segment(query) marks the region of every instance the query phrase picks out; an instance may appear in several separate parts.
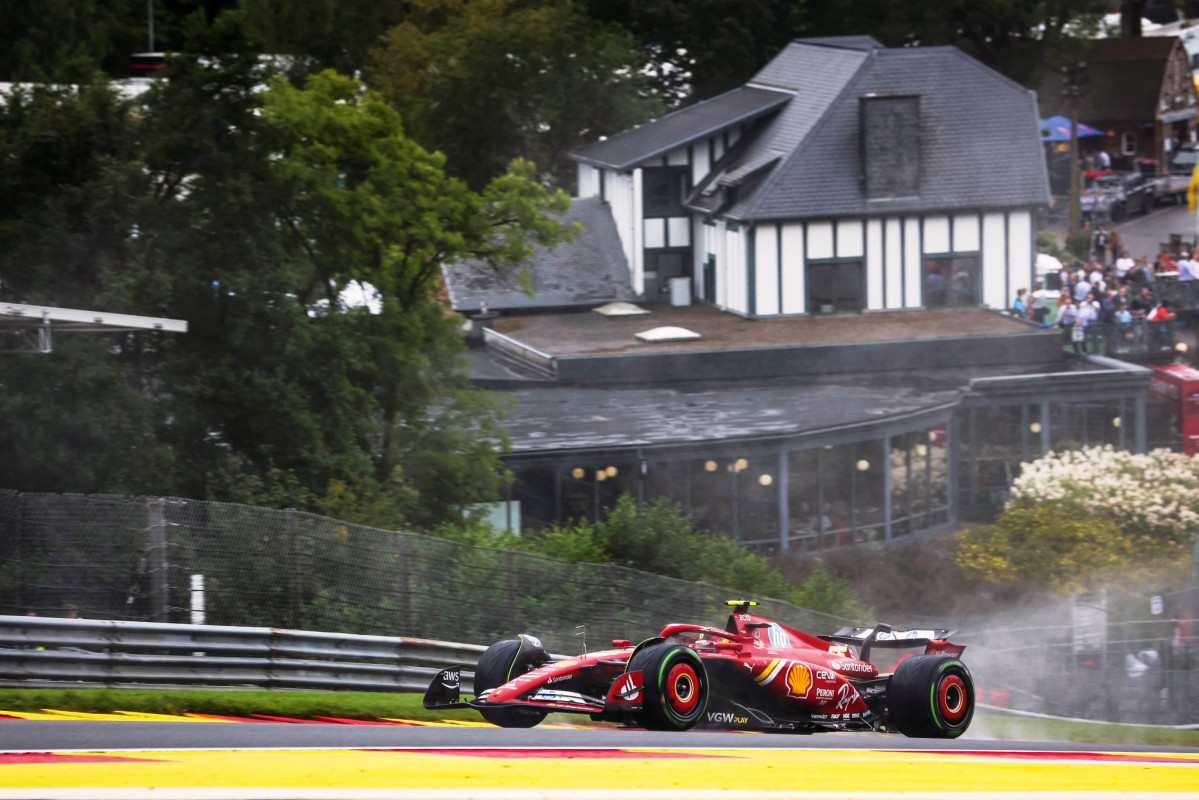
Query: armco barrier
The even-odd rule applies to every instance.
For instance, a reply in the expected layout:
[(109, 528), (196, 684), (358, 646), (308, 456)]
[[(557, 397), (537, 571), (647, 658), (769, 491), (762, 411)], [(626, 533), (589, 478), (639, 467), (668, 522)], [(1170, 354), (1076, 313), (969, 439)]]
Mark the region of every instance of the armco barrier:
[(473, 685), (473, 668), (485, 647), (413, 638), (327, 633), (283, 629), (0, 616), (0, 686), (34, 688), (57, 687), (208, 687), (423, 692), (439, 669), (457, 664), (462, 670), (463, 688), (468, 691)]

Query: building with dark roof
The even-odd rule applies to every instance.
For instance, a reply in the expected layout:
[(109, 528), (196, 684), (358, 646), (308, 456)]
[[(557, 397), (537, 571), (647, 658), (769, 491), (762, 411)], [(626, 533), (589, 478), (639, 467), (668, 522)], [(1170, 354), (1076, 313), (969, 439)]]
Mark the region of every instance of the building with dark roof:
[[(1048, 201), (1035, 95), (950, 47), (887, 50), (868, 36), (793, 41), (745, 86), (611, 137), (578, 151), (578, 197), (571, 215), (589, 228), (578, 244), (538, 253), (527, 267), (535, 292), (532, 298), (472, 264), (446, 267), (454, 308), (501, 310), (470, 357), (472, 378), (509, 399), (508, 519), (531, 528), (601, 517), (622, 493), (644, 502), (670, 497), (699, 524), (767, 551), (902, 541), (995, 513), (1024, 461), (1082, 443), (1145, 450), (1149, 370), (1099, 356), (1065, 356), (1060, 332), (1002, 312), (1018, 288), (1032, 286), (1036, 211)], [(642, 299), (649, 315), (612, 317), (584, 310), (589, 304)], [(673, 278), (691, 285), (692, 305), (656, 303)], [(650, 328), (683, 328), (691, 337), (647, 344), (642, 335)]]
[(608, 205), (619, 235), (633, 290), (650, 301), (662, 296), (671, 278), (690, 278), (695, 298), (748, 318), (946, 307), (1006, 307), (1018, 288), (1032, 286), (1035, 248), (1034, 213), (1048, 202), (1047, 178), (1041, 148), (1035, 95), (952, 47), (885, 49), (869, 37), (853, 36), (793, 41), (744, 86), (584, 148), (573, 156), (579, 165), (578, 197), (601, 197)]
[(1078, 60), (1085, 64), (1086, 93), (1072, 103), (1064, 95), (1061, 73), (1048, 73), (1037, 88), (1041, 112), (1045, 117), (1062, 114), (1101, 129), (1108, 135), (1102, 146), (1113, 156), (1131, 162), (1141, 157), (1168, 164), (1176, 142), (1194, 141), (1199, 107), (1189, 61), (1184, 46), (1177, 37), (1120, 38), (1093, 40)]

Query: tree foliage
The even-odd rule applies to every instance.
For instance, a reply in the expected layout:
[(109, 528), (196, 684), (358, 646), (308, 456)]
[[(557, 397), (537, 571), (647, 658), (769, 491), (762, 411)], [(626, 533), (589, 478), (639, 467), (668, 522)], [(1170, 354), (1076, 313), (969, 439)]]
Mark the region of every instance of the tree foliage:
[[(301, 89), (269, 76), (237, 15), (226, 14), (214, 25), (193, 19), (191, 56), (173, 59), (166, 78), (136, 102), (120, 101), (101, 80), (76, 92), (46, 89), (16, 95), (0, 107), (0, 187), (0, 279), (6, 299), (184, 318), (191, 327), (186, 335), (137, 334), (57, 340), (53, 356), (0, 361), (0, 442), (13, 457), (0, 466), (0, 485), (21, 489), (168, 493), (307, 507), (337, 506), (349, 518), (389, 525), (426, 525), (454, 515), (463, 504), (496, 496), (503, 474), (496, 456), (504, 441), (497, 401), (470, 386), (460, 366), (461, 336), (441, 297), (439, 265), (447, 260), (471, 256), (501, 268), (522, 260), (534, 243), (552, 245), (574, 234), (548, 214), (566, 210), (570, 201), (533, 183), (529, 164), (519, 163), (476, 193), (446, 172), (444, 156), (426, 151), (405, 135), (396, 111), (356, 81), (332, 72), (317, 73)], [(354, 283), (375, 287), (379, 313), (343, 304), (342, 291)]]
[(648, 93), (648, 82), (640, 70), (642, 60), (625, 31), (589, 19), (572, 0), (521, 2), (517, 0), (416, 0), (413, 13), (388, 33), (374, 55), (368, 79), (401, 113), (412, 136), (426, 147), (446, 153), (451, 170), (479, 188), (517, 157), (530, 160), (558, 185), (571, 185), (574, 170), (565, 157), (572, 149), (646, 120), (659, 108)]

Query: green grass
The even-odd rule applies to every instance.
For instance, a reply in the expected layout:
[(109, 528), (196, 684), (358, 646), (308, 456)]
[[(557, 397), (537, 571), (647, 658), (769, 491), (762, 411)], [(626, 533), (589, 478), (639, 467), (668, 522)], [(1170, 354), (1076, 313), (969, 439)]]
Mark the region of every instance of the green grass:
[(430, 711), (423, 708), (421, 695), (415, 694), (336, 692), (102, 689), (0, 689), (0, 710), (31, 711), (50, 709), (105, 713), (117, 710), (168, 714), (195, 713), (236, 716), (255, 714), (306, 718), (326, 716), (356, 719), (398, 718), (418, 720), (463, 720), (482, 721), (480, 715), (471, 709)]
[(1116, 725), (1106, 725), (988, 715), (976, 716), (969, 733), (984, 738), (1019, 740), (1072, 742), (1090, 744), (1125, 744), (1199, 747), (1199, 730), (1184, 730)]

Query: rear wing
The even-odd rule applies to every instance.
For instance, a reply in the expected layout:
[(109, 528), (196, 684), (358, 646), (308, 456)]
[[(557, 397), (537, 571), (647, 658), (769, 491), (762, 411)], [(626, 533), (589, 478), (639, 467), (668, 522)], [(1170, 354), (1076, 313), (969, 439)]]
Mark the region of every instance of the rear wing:
[(886, 648), (903, 648), (921, 646), (926, 646), (933, 641), (943, 642), (958, 631), (946, 629), (924, 629), (894, 630), (882, 625), (875, 627), (846, 627), (829, 636), (820, 637), (830, 641), (857, 646), (861, 646), (869, 642), (875, 647)]

